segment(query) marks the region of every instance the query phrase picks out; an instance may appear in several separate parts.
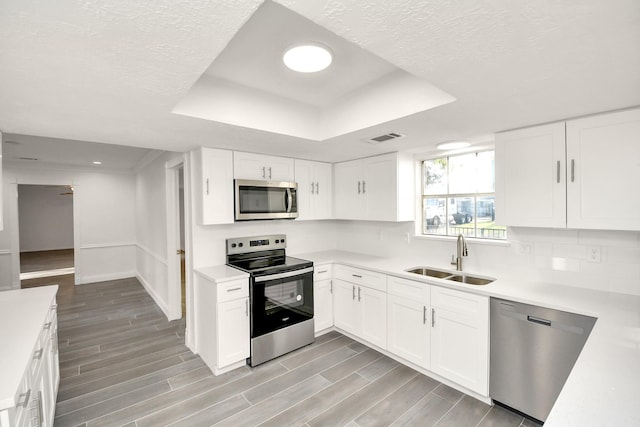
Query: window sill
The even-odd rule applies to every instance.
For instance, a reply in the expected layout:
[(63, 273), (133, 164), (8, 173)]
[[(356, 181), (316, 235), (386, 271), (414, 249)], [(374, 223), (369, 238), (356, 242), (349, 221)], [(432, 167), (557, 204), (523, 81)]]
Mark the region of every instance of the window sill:
[[(512, 246), (510, 241), (506, 240), (500, 240), (484, 239), (468, 237), (464, 237), (466, 242), (475, 244), (491, 246), (508, 247)], [(430, 235), (418, 234), (420, 235), (414, 235), (413, 238), (418, 240), (435, 241), (439, 241), (456, 242), (457, 236)]]

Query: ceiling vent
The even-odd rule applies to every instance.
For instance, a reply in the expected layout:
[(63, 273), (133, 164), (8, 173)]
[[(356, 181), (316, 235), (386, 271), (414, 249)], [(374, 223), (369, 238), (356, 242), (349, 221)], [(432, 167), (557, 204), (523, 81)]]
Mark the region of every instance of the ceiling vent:
[(367, 139), (365, 141), (371, 144), (376, 144), (396, 139), (405, 137), (405, 135), (393, 132), (387, 134), (385, 134)]
[(38, 158), (28, 157), (17, 157), (18, 160), (34, 161), (38, 161), (39, 160)]

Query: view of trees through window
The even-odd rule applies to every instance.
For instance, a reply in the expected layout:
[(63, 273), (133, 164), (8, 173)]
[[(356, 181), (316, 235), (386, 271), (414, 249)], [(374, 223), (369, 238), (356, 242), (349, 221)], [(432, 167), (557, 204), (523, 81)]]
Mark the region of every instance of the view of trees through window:
[(495, 163), (493, 150), (427, 160), (423, 161), (422, 220), (423, 235), (455, 235), (462, 234), (466, 237), (490, 239), (506, 239), (506, 227), (495, 225)]

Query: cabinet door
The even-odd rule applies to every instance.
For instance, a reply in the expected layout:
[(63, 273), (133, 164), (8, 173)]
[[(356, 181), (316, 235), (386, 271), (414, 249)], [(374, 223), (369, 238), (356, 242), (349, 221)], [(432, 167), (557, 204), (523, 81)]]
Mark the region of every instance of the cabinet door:
[(251, 153), (239, 152), (233, 152), (233, 174), (234, 178), (239, 179), (262, 180), (268, 179), (264, 156)]
[(290, 158), (271, 156), (266, 156), (265, 161), (267, 179), (273, 181), (282, 181), (291, 182), (295, 181), (294, 164), (294, 160)]
[(333, 326), (333, 303), (332, 284), (331, 280), (314, 281), (314, 325), (316, 333)]
[(637, 109), (567, 121), (567, 161), (568, 167), (567, 200), (567, 227), (574, 228), (628, 230), (640, 230), (640, 191), (635, 187), (640, 181), (640, 109)]
[(496, 134), (495, 151), (496, 194), (496, 223), (501, 225), (564, 228), (566, 224), (566, 194), (565, 127), (563, 122)]
[(357, 285), (334, 278), (333, 283), (334, 296), (333, 294), (334, 308), (334, 323), (336, 327), (357, 335), (361, 326), (361, 314), (360, 309), (361, 305), (355, 300), (357, 289)]
[(357, 290), (357, 300), (361, 311), (362, 319), (360, 333), (356, 332), (361, 338), (383, 349), (387, 349), (387, 293), (362, 286), (359, 286)]
[(229, 365), (243, 360), (249, 357), (250, 340), (249, 323), (249, 301), (247, 297), (218, 304), (218, 322), (217, 326), (218, 334), (218, 354), (217, 367), (222, 368)]
[(421, 302), (396, 296), (390, 294), (387, 296), (388, 306), (388, 350), (397, 355), (426, 369), (430, 369), (430, 359), (429, 355), (430, 345), (430, 308)]
[(317, 162), (314, 166), (314, 175), (313, 173), (314, 189), (313, 203), (315, 214), (315, 219), (331, 219), (333, 216), (333, 193), (332, 164)]
[(398, 181), (397, 172), (397, 158), (396, 154), (391, 154), (363, 159), (363, 191), (365, 198), (365, 219), (372, 220), (391, 221), (395, 221), (397, 218), (398, 197), (397, 192)]
[(431, 360), (431, 371), (459, 384), (484, 396), (488, 396), (488, 342), (489, 338), (488, 325), (488, 297), (474, 295), (444, 288), (432, 287), (431, 297), (432, 301)]
[(295, 159), (295, 181), (298, 185), (297, 194), (298, 220), (308, 220), (315, 219), (316, 213), (313, 205), (315, 192), (315, 184), (313, 178), (313, 162)]
[(360, 160), (354, 161), (338, 163), (334, 165), (334, 210), (335, 218), (340, 219), (363, 219), (364, 197), (362, 191), (362, 164)]
[(200, 157), (202, 175), (201, 180), (202, 190), (201, 197), (202, 201), (201, 214), (201, 222), (203, 225), (214, 224), (225, 224), (234, 222), (234, 203), (233, 172), (232, 151), (213, 149), (202, 147)]

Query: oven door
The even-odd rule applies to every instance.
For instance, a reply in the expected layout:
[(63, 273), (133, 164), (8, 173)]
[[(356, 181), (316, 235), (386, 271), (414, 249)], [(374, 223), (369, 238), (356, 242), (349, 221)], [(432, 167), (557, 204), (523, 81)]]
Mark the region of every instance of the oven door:
[(303, 321), (313, 319), (313, 266), (304, 269), (272, 275), (253, 277), (251, 291), (251, 337), (254, 338)]
[(235, 220), (242, 220), (271, 219), (292, 219), (298, 217), (297, 208), (297, 184), (294, 182), (281, 182), (246, 180), (237, 179), (235, 182)]

